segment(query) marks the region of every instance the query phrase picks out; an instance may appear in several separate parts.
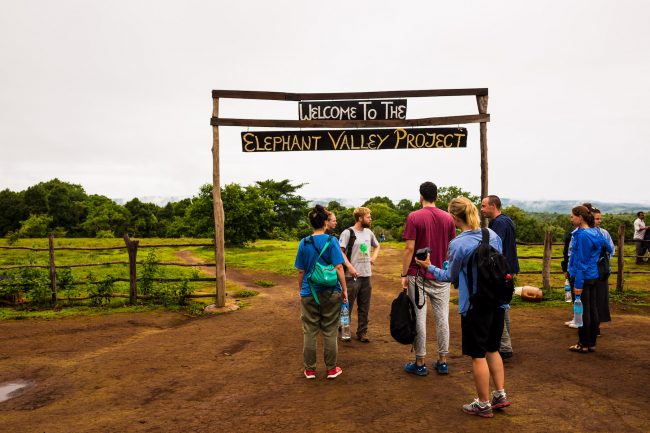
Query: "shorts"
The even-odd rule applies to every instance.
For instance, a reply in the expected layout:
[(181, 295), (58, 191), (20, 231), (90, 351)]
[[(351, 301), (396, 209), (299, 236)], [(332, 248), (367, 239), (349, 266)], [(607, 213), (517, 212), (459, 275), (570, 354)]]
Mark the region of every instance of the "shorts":
[(462, 342), (462, 353), (473, 358), (485, 358), (487, 352), (497, 352), (499, 349), (504, 326), (504, 316), (505, 310), (500, 307), (481, 308), (473, 307), (467, 311), (466, 316), (461, 316)]

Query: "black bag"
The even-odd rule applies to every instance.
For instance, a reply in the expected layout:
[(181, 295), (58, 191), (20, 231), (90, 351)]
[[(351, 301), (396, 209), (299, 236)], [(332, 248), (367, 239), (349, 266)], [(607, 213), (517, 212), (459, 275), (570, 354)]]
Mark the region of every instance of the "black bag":
[[(353, 229), (352, 228), (348, 228), (349, 236), (348, 242), (345, 249), (345, 254), (349, 262), (350, 261), (351, 263), (351, 257), (354, 244), (356, 240), (356, 235)], [(345, 272), (348, 268), (344, 265), (343, 265)]]
[(390, 332), (392, 337), (398, 342), (402, 344), (413, 344), (416, 334), (416, 318), (413, 303), (404, 290), (392, 301), (390, 316)]
[(611, 272), (610, 261), (605, 246), (602, 246), (600, 256), (597, 262), (597, 266), (599, 275), (599, 281), (607, 281), (610, 276)]
[[(485, 228), (481, 228), (482, 239), (469, 261), (468, 266), (468, 288), (470, 295), (470, 303), (474, 305), (490, 307), (497, 307), (511, 302), (514, 291), (514, 283), (511, 276), (508, 272), (508, 266), (506, 258), (489, 244), (489, 231)], [(477, 289), (476, 293), (472, 294), (473, 282), (473, 266), (476, 262), (477, 270)]]

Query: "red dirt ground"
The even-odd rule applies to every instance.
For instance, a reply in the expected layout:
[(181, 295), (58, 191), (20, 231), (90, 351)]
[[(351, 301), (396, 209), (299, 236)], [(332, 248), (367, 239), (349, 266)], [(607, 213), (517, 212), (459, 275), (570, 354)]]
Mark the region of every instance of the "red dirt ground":
[[(339, 362), (345, 372), (334, 381), (325, 380), (321, 356), (317, 380), (308, 381), (302, 377), (302, 339), (296, 279), (268, 273), (229, 269), (228, 280), (261, 292), (242, 309), (231, 313), (194, 318), (171, 312), (121, 314), (93, 317), (0, 322), (0, 384), (20, 379), (31, 382), (19, 395), (0, 404), (0, 431), (5, 432), (339, 432), (493, 431), (504, 432), (650, 432), (648, 409), (650, 382), (649, 315), (613, 309), (613, 322), (604, 325), (597, 352), (585, 355), (568, 352), (567, 347), (576, 341), (576, 333), (561, 324), (570, 317), (568, 308), (514, 308), (511, 313), (515, 356), (506, 362), (507, 390), (513, 406), (486, 420), (461, 413), (460, 406), (475, 397), (469, 358), (460, 355), (460, 326), (455, 304), (451, 306), (450, 322), (451, 332), (450, 375), (415, 377), (402, 372), (402, 365), (413, 357), (409, 348), (392, 341), (388, 328), (389, 304), (398, 292), (399, 250), (382, 250), (375, 274), (368, 345), (355, 341), (339, 345)], [(274, 288), (260, 288), (253, 283), (261, 279), (275, 282)], [(428, 348), (435, 348), (435, 330), (429, 326)]]

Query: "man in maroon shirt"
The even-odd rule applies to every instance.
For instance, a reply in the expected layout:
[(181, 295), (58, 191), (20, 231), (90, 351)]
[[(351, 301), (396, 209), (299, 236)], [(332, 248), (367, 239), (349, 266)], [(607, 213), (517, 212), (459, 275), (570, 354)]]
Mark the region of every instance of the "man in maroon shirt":
[(403, 237), (406, 241), (401, 278), (402, 288), (408, 290), (408, 295), (416, 305), (416, 328), (417, 334), (414, 344), (416, 360), (403, 366), (406, 372), (422, 376), (428, 375), (428, 371), (424, 359), (426, 352), (426, 310), (425, 306), (427, 298), (431, 304), (436, 327), (438, 350), (438, 359), (434, 367), (439, 374), (448, 374), (447, 356), (449, 345), (449, 311), (450, 283), (436, 281), (433, 275), (420, 269), (413, 259), (414, 253), (418, 250), (426, 247), (430, 248), (430, 261), (436, 266), (442, 268), (447, 257), (448, 243), (457, 235), (452, 217), (446, 212), (437, 208), (435, 204), (437, 197), (437, 186), (431, 182), (424, 182), (420, 187), (420, 202), (423, 208), (412, 212), (407, 216)]

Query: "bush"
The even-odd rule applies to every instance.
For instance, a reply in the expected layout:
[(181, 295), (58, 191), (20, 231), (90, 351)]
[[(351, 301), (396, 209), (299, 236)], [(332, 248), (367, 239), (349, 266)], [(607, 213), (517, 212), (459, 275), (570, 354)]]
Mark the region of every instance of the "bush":
[(98, 230), (96, 233), (95, 237), (98, 238), (114, 238), (116, 237), (113, 231), (111, 230)]

